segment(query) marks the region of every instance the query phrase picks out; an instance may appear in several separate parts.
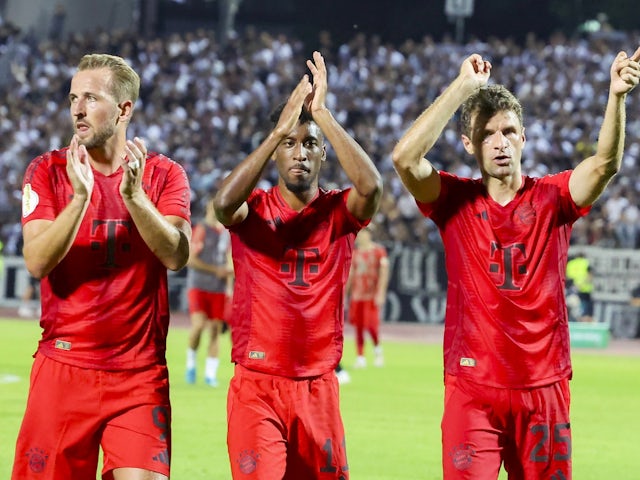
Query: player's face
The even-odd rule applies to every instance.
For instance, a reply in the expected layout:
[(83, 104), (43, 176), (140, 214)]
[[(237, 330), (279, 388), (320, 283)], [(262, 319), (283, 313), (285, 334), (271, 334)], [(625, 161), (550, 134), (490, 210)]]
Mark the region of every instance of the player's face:
[(522, 152), (526, 140), (524, 130), (516, 114), (511, 111), (500, 111), (488, 119), (484, 118), (479, 114), (472, 118), (472, 139), (463, 136), (463, 141), (468, 152), (475, 155), (483, 175), (499, 179), (520, 173)]
[(71, 115), (75, 132), (81, 144), (85, 145), (88, 149), (101, 147), (115, 134), (119, 119), (120, 109), (109, 87), (110, 73), (108, 69), (81, 70), (72, 78), (69, 96)]
[(289, 190), (295, 193), (300, 193), (309, 190), (317, 181), (321, 164), (326, 159), (326, 148), (320, 128), (314, 122), (298, 123), (298, 124), (277, 147), (274, 156), (279, 174), (281, 179)]

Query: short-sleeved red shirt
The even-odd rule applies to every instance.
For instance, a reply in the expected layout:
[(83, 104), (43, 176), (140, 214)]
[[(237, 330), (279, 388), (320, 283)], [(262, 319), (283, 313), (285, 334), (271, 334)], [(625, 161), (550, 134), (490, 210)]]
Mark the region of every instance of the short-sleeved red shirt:
[[(42, 321), (43, 334), (39, 344), (39, 352), (59, 361), (82, 367), (109, 370), (134, 369), (165, 362), (166, 337), (169, 323), (167, 270), (142, 239), (119, 193), (123, 169), (118, 169), (114, 174), (106, 176), (94, 170), (94, 187), (90, 203), (70, 250), (60, 263), (41, 281)], [(46, 153), (34, 159), (27, 168), (23, 183), (23, 224), (35, 219), (54, 220), (72, 199), (73, 191), (66, 172), (66, 149)], [(162, 215), (171, 215), (190, 220), (190, 192), (187, 177), (182, 167), (163, 155), (150, 153), (147, 157), (142, 183), (146, 194)]]
[(545, 385), (571, 376), (568, 320), (564, 294), (565, 273), (572, 224), (590, 208), (579, 208), (571, 198), (568, 185), (571, 170), (539, 178), (523, 177), (523, 185), (511, 202), (502, 207), (489, 196), (481, 180), (462, 178), (440, 171), (442, 190), (437, 202), (418, 205), (423, 214), (433, 219), (440, 231), (445, 248), (448, 279), (444, 345), (445, 373), (459, 375), (480, 384), (509, 388), (527, 388)]
[(349, 190), (320, 191), (317, 197), (299, 212), (291, 209), (281, 196), (277, 186), (267, 191), (255, 190), (248, 199), (249, 213), (244, 221), (230, 228), (235, 277), (233, 306), (230, 321), (233, 341), (232, 360), (251, 370), (293, 378), (314, 376), (326, 373), (335, 368), (342, 355), (344, 318), (344, 286), (349, 273), (355, 235), (365, 224), (354, 217), (345, 206)]

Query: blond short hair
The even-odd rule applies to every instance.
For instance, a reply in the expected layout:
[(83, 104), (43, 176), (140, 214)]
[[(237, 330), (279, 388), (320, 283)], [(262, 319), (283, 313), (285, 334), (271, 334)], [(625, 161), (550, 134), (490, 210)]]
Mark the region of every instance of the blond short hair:
[(84, 55), (78, 65), (78, 71), (91, 70), (105, 68), (111, 71), (111, 75), (110, 84), (112, 93), (118, 103), (129, 99), (134, 105), (138, 99), (140, 88), (140, 77), (124, 59), (118, 56), (108, 54), (97, 53)]

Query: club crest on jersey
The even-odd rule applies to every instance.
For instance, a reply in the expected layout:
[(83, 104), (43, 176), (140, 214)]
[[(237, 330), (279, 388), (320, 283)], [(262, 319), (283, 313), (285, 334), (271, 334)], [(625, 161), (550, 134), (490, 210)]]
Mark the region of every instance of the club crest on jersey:
[(240, 470), (243, 474), (250, 474), (254, 472), (257, 468), (260, 457), (261, 456), (252, 450), (243, 450), (240, 454), (237, 460), (238, 465)]
[(34, 212), (39, 202), (39, 196), (32, 188), (30, 183), (26, 183), (23, 189), (22, 202), (22, 212), (23, 218), (25, 218)]
[(449, 454), (453, 463), (454, 467), (458, 470), (465, 470), (472, 466), (473, 459), (474, 454), (475, 456), (475, 451), (470, 445), (466, 444), (462, 444), (454, 447)]
[(474, 367), (476, 366), (476, 362), (475, 359), (466, 357), (462, 357), (461, 359), (460, 357), (460, 366), (467, 367)]
[(26, 455), (29, 460), (28, 462), (30, 470), (36, 473), (40, 473), (44, 471), (47, 463), (48, 455), (45, 451), (39, 448), (30, 448)]
[(259, 351), (250, 351), (249, 354), (249, 359), (258, 360), (264, 360), (266, 355), (265, 356), (265, 352)]
[(531, 203), (528, 203), (518, 206), (515, 211), (515, 214), (523, 225), (534, 225), (536, 218), (536, 212)]

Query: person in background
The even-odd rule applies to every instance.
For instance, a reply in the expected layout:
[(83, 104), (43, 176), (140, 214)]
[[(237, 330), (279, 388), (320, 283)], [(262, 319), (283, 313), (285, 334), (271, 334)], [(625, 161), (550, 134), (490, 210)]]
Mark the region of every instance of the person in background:
[(40, 280), (32, 275), (29, 275), (27, 284), (20, 298), (20, 303), (17, 312), (18, 316), (25, 318), (29, 318), (40, 317), (41, 311), (39, 304), (38, 292), (40, 283)]
[(580, 301), (580, 312), (578, 317), (578, 321), (587, 322), (592, 322), (594, 309), (592, 296), (593, 288), (593, 275), (589, 260), (583, 252), (579, 252), (568, 260), (566, 269), (567, 285), (567, 290), (574, 290)]
[(340, 361), (334, 370), (339, 383), (341, 385), (350, 383), (351, 381), (351, 377), (347, 370), (343, 368), (343, 367)]
[(205, 364), (204, 379), (206, 384), (213, 387), (218, 387), (217, 373), (219, 365), (219, 338), (225, 319), (225, 313), (229, 290), (229, 284), (232, 271), (229, 265), (230, 253), (230, 242), (229, 233), (216, 217), (212, 198), (206, 203), (204, 220), (193, 227), (192, 245), (187, 274), (187, 292), (191, 326), (189, 331), (186, 364), (186, 380), (190, 385), (196, 382), (197, 352), (204, 329), (209, 329), (209, 344)]
[[(20, 302), (17, 311), (17, 316), (24, 318), (40, 318), (41, 312), (39, 294), (40, 280), (27, 272), (28, 276), (27, 283), (20, 296)], [(12, 229), (15, 233), (10, 243), (13, 254), (22, 256), (24, 244), (24, 239), (21, 227), (18, 232)]]
[(640, 308), (640, 284), (639, 284), (634, 288), (632, 289), (630, 295), (629, 304), (633, 307), (635, 307)]
[[(322, 54), (315, 52), (307, 65), (313, 76), (313, 84), (305, 74), (285, 102), (271, 115), (275, 126), (258, 147), (225, 178), (214, 199), (217, 217), (231, 232), (235, 285), (231, 320), (232, 354), (235, 370), (228, 392), (228, 450), (233, 479), (349, 479), (344, 430), (339, 407), (339, 385), (334, 370), (343, 356), (344, 288), (348, 277), (353, 245), (357, 232), (367, 224), (377, 210), (382, 191), (381, 176), (366, 153), (335, 119), (327, 106), (327, 71)], [(326, 139), (332, 146), (339, 163), (353, 186), (344, 190), (327, 191), (319, 187), (319, 173), (327, 155)], [(278, 170), (278, 184), (267, 191), (255, 188), (271, 159)]]
[(106, 480), (161, 480), (170, 478), (171, 416), (168, 373), (165, 355), (170, 312), (168, 299), (167, 270), (179, 270), (188, 262), (190, 243), (190, 190), (184, 168), (163, 155), (149, 151), (141, 138), (126, 139), (140, 87), (139, 75), (120, 57), (98, 53), (83, 56), (70, 83), (69, 107), (74, 133), (68, 147), (42, 154), (30, 163), (24, 175), (22, 205), (24, 242), (23, 255), (29, 273), (41, 280), (42, 334), (33, 365), (26, 409), (17, 441), (12, 480), (95, 479), (101, 447), (103, 455), (102, 478)]
[(389, 264), (387, 252), (384, 246), (372, 240), (372, 226), (371, 224), (359, 232), (356, 238), (349, 279), (347, 283), (348, 313), (349, 322), (355, 327), (357, 355), (354, 368), (365, 368), (367, 363), (364, 353), (365, 331), (370, 335), (374, 348), (374, 366), (381, 368), (384, 364), (384, 360), (379, 331), (381, 314), (385, 302), (389, 280)]
[[(457, 77), (408, 129), (393, 150), (392, 159), (401, 180), (414, 197), (421, 212), (435, 222), (443, 240), (448, 278), (444, 341), (445, 398), (442, 425), (442, 457), (444, 480), (461, 479), (488, 480), (497, 478), (502, 463), (510, 478), (571, 478), (571, 441), (569, 380), (572, 375), (568, 322), (564, 288), (570, 235), (574, 222), (588, 212), (620, 167), (623, 154), (627, 95), (640, 81), (640, 47), (632, 55), (619, 51), (609, 67), (610, 84), (596, 151), (571, 170), (534, 178), (522, 174), (522, 154), (526, 139), (522, 108), (516, 97), (503, 85), (489, 85), (492, 63), (478, 54), (469, 55), (462, 63)], [(464, 178), (438, 169), (425, 157), (431, 149), (458, 108), (464, 149), (476, 159), (482, 178)]]

